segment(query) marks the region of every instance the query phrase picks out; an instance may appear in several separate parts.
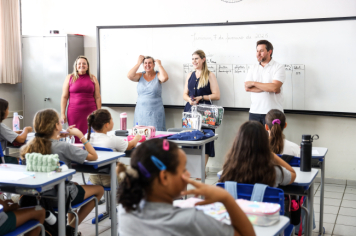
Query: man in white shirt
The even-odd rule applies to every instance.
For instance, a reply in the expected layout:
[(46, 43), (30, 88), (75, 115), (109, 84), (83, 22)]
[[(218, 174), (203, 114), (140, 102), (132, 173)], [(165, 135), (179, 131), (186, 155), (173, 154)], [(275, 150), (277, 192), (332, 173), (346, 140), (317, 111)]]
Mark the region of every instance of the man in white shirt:
[(264, 126), (265, 122), (265, 115), (272, 109), (277, 109), (283, 111), (283, 100), (284, 102), (282, 86), (286, 78), (284, 65), (278, 63), (272, 59), (273, 47), (269, 41), (265, 40), (261, 40), (257, 42), (257, 49), (256, 56), (259, 63), (249, 69), (245, 82), (245, 89), (247, 92), (251, 92), (251, 105), (249, 113), (249, 120), (255, 120), (261, 122)]

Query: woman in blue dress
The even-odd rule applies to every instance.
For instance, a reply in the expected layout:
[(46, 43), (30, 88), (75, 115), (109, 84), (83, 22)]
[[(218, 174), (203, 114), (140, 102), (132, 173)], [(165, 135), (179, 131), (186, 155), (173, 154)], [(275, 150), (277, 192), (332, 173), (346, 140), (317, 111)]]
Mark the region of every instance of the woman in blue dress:
[[(192, 63), (195, 71), (189, 74), (186, 79), (184, 90), (183, 99), (187, 102), (184, 109), (184, 112), (189, 112), (192, 105), (203, 104), (211, 104), (210, 101), (216, 100), (220, 100), (220, 92), (217, 80), (215, 74), (209, 71), (206, 59), (205, 53), (201, 50), (196, 50), (192, 55)], [(214, 145), (214, 141), (206, 144), (205, 149), (205, 167), (207, 163), (209, 156), (214, 158), (215, 154)]]
[[(155, 127), (157, 131), (166, 131), (165, 122), (165, 113), (162, 100), (162, 84), (168, 80), (168, 76), (162, 65), (160, 60), (156, 59), (156, 60), (149, 56), (145, 57), (140, 55), (138, 59), (137, 64), (129, 71), (127, 76), (131, 81), (138, 82), (137, 89), (138, 97), (135, 110), (134, 117), (134, 125), (153, 126)], [(142, 63), (145, 70), (140, 73), (136, 73)], [(157, 62), (158, 71), (154, 71), (155, 65)]]

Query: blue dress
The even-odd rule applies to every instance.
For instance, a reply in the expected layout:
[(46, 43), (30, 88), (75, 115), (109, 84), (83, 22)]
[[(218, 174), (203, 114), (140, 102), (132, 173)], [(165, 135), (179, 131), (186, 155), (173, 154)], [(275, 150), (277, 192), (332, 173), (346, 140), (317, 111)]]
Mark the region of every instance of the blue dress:
[(157, 76), (157, 71), (155, 77), (152, 81), (148, 82), (144, 79), (143, 75), (147, 72), (143, 72), (138, 82), (137, 89), (138, 97), (135, 110), (134, 117), (134, 127), (136, 124), (147, 126), (154, 126), (157, 131), (166, 131), (165, 120), (165, 113), (161, 96), (162, 92), (162, 86)]
[[(208, 83), (205, 87), (197, 89), (199, 81), (200, 78), (196, 78), (196, 76), (195, 71), (194, 71), (188, 81), (188, 86), (189, 96), (193, 96), (195, 97), (207, 95), (211, 95), (212, 93), (210, 87), (210, 83), (208, 80)], [(215, 157), (214, 141), (210, 142), (205, 145), (205, 154), (208, 154), (210, 158), (211, 157)], [(184, 112), (190, 112), (191, 110), (191, 106), (189, 102), (187, 102), (184, 109)], [(199, 104), (211, 104), (210, 101), (201, 101), (200, 99)], [(215, 130), (213, 128), (213, 130), (215, 134)]]

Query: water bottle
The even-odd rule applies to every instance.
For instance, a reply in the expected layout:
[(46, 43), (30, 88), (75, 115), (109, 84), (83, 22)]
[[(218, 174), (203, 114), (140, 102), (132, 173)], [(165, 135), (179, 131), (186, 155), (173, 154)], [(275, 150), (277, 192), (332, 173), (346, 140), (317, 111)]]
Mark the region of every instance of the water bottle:
[(55, 215), (51, 212), (47, 210), (46, 213), (45, 217), (45, 221), (50, 225), (54, 225), (57, 221), (57, 219)]
[(300, 170), (303, 172), (310, 172), (311, 170), (312, 149), (312, 139), (311, 135), (302, 135), (302, 139), (300, 151), (300, 162), (301, 160), (300, 166)]
[(17, 112), (14, 112), (13, 115), (13, 131), (19, 131), (20, 129), (20, 123), (19, 116)]
[(123, 113), (121, 113), (120, 116), (120, 130), (127, 130), (127, 113), (125, 112)]

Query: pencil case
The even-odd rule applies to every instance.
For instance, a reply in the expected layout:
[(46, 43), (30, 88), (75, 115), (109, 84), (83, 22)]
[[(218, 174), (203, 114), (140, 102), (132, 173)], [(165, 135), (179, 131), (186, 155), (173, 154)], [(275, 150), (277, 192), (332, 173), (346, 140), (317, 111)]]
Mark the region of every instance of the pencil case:
[[(133, 140), (135, 137), (135, 135), (129, 135), (126, 140), (125, 138), (124, 140), (129, 141)], [(137, 142), (141, 142), (140, 143), (145, 141), (146, 139), (147, 138), (143, 135), (142, 137), (141, 135), (141, 139)]]
[(202, 127), (207, 128), (215, 129), (219, 127), (221, 125), (223, 117), (224, 112), (224, 108), (220, 106), (205, 104), (199, 104), (201, 105), (197, 105), (197, 111), (200, 115), (201, 113), (202, 121)]
[(138, 134), (145, 137), (147, 139), (153, 138), (156, 134), (156, 128), (153, 126), (134, 126), (132, 129), (132, 135), (134, 135), (134, 136)]
[(237, 199), (236, 202), (245, 213), (248, 217), (250, 221), (253, 225), (262, 226), (269, 226), (274, 224), (279, 221), (280, 217), (280, 208), (281, 206), (279, 204), (262, 202), (250, 201), (242, 199)]
[(25, 155), (26, 163), (26, 171), (43, 172), (60, 171), (59, 166), (59, 161), (58, 154), (55, 154), (43, 155), (39, 153), (28, 153)]

